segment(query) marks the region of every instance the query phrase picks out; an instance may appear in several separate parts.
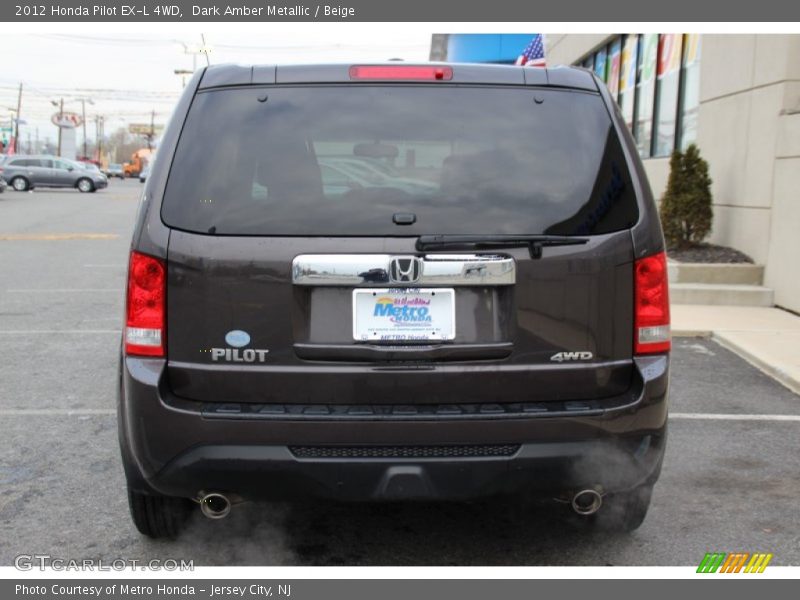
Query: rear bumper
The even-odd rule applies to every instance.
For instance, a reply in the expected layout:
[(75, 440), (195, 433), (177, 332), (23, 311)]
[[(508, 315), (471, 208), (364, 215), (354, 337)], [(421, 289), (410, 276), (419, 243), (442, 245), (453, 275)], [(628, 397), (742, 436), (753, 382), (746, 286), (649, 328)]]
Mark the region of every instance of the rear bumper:
[(349, 500), (390, 499), (463, 499), (512, 492), (561, 493), (597, 485), (612, 493), (657, 480), (665, 448), (667, 412), (668, 356), (637, 359), (638, 390), (629, 403), (611, 409), (510, 415), (473, 414), (466, 418), (439, 415), (338, 418), (316, 414), (249, 417), (240, 413), (224, 419), (171, 401), (163, 376), (164, 361), (126, 357), (121, 362), (119, 408), (120, 441), (129, 485), (142, 491), (194, 498), (200, 491), (220, 491), (248, 499), (317, 496)]
[(171, 462), (148, 483), (163, 495), (196, 496), (199, 490), (222, 491), (247, 498), (276, 499), (319, 497), (348, 500), (467, 499), (507, 493), (558, 493), (578, 490), (599, 485), (610, 492), (626, 489), (657, 478), (665, 438), (649, 436), (641, 439), (633, 452), (613, 444), (596, 441), (560, 443), (524, 443), (512, 457), (477, 457), (450, 459), (409, 459), (405, 458), (361, 459), (298, 458), (285, 446), (206, 445), (188, 451)]

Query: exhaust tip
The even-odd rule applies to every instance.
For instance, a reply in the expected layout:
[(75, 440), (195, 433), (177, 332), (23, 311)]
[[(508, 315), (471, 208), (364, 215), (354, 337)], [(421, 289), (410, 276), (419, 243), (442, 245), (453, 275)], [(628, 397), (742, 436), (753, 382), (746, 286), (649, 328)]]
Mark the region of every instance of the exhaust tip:
[(230, 513), (231, 507), (231, 502), (225, 495), (215, 492), (204, 494), (199, 500), (201, 511), (207, 518), (214, 519), (220, 519), (224, 518)]
[(597, 512), (602, 505), (602, 495), (597, 491), (593, 489), (588, 489), (577, 492), (573, 497), (571, 503), (573, 509), (577, 514), (584, 515), (591, 515)]

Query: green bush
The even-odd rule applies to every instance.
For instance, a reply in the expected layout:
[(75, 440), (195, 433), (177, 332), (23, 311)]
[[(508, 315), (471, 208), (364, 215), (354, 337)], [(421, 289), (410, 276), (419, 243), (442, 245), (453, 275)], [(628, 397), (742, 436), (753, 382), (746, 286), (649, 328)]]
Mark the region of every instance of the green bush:
[(678, 149), (673, 152), (670, 161), (670, 173), (666, 190), (661, 202), (660, 215), (666, 241), (668, 248), (684, 248), (702, 242), (711, 230), (713, 216), (712, 207), (711, 180), (708, 174), (708, 163), (702, 158), (696, 145), (692, 144), (682, 154)]

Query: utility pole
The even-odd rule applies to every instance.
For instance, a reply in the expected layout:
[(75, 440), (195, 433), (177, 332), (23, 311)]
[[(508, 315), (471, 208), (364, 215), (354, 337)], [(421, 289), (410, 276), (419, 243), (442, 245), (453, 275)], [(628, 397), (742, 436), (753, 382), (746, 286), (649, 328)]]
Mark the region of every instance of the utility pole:
[(182, 78), (182, 87), (185, 88), (186, 82), (186, 75), (190, 75), (193, 74), (193, 71), (186, 69), (175, 69), (174, 72), (175, 75), (180, 75)]
[(17, 107), (16, 112), (15, 132), (14, 139), (14, 153), (17, 154), (19, 153), (19, 133), (21, 104), (22, 100), (22, 95), (23, 85), (24, 84), (20, 83), (19, 90)]
[(100, 115), (99, 120), (100, 133), (97, 146), (98, 148), (98, 160), (102, 162), (102, 146), (104, 134), (104, 117)]
[(101, 154), (100, 149), (100, 131), (99, 126), (100, 116), (96, 114), (94, 118), (95, 128), (95, 147), (97, 155), (97, 160), (102, 162)]
[(58, 147), (57, 154), (60, 158), (62, 150), (62, 128), (60, 124), (63, 119), (63, 109), (64, 101), (63, 96), (60, 100), (60, 103), (55, 101), (50, 101), (54, 106), (59, 107), (58, 122), (59, 122), (58, 129)]
[(155, 110), (151, 110), (151, 124), (150, 133), (148, 137), (148, 150), (152, 150), (152, 143), (154, 139), (154, 122)]
[(83, 155), (82, 157), (84, 160), (88, 158), (87, 155), (87, 149), (86, 126), (86, 119), (85, 104), (86, 100), (83, 98), (81, 98), (82, 110), (82, 116), (83, 138)]
[(205, 55), (207, 63), (207, 66), (210, 66), (210, 59), (209, 54), (210, 50), (206, 44), (205, 37), (201, 32), (202, 50), (201, 50)]

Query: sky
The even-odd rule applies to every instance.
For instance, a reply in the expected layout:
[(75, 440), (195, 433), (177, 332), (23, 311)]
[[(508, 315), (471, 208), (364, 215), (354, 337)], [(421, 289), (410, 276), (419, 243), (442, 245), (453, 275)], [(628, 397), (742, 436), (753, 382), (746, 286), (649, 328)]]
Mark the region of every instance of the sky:
[[(50, 103), (65, 99), (64, 110), (81, 113), (81, 98), (86, 99), (87, 138), (95, 140), (94, 115), (104, 115), (106, 135), (130, 123), (149, 123), (151, 111), (155, 111), (155, 123), (165, 123), (182, 88), (182, 77), (173, 73), (177, 69), (192, 70), (195, 60), (198, 67), (205, 64), (206, 56), (187, 53), (200, 47), (204, 35), (211, 63), (236, 63), (255, 64), (381, 61), (393, 58), (415, 61), (428, 60), (432, 32), (386, 25), (345, 35), (333, 29), (285, 28), (281, 31), (252, 29), (202, 32), (185, 28), (169, 32), (162, 27), (160, 32), (122, 31), (98, 24), (90, 31), (76, 31), (68, 27), (47, 31), (3, 35), (0, 81), (0, 123), (7, 124), (14, 114), (8, 108), (16, 108), (19, 83), (23, 83), (21, 142), (26, 143), (28, 132), (34, 140), (37, 127), (40, 140), (57, 138), (57, 128), (49, 122), (57, 108)], [(78, 143), (82, 143), (82, 133), (78, 131)]]

